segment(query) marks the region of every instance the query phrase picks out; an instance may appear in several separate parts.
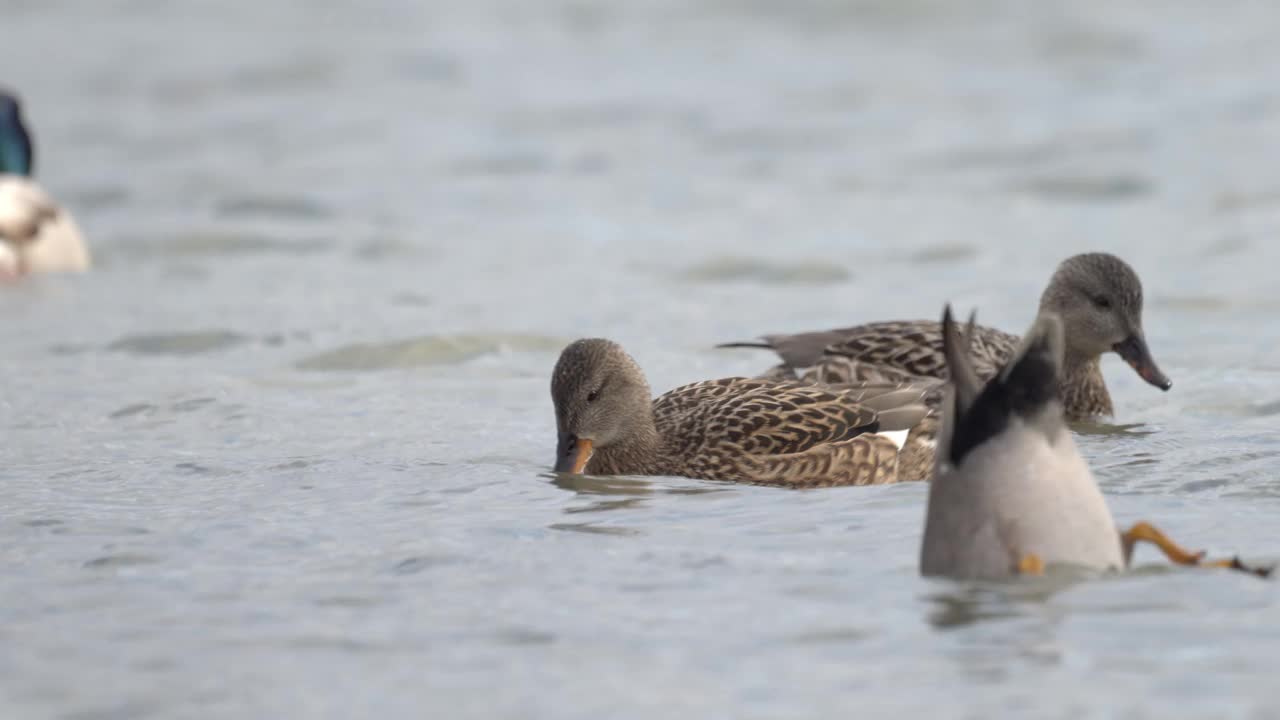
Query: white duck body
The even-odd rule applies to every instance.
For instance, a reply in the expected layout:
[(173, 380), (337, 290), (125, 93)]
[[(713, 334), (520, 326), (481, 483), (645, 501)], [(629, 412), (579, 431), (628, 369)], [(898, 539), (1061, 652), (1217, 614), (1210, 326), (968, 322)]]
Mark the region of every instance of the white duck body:
[(1055, 315), (1040, 317), (1011, 362), (984, 387), (978, 384), (968, 353), (968, 337), (960, 337), (947, 311), (944, 322), (953, 380), (944, 404), (935, 475), (931, 485), (921, 555), (921, 574), (966, 579), (1002, 579), (1018, 574), (1022, 560), (1032, 555), (1046, 566), (1067, 565), (1102, 571), (1125, 568), (1121, 539), (1106, 501), (1064, 422), (1056, 385), (1062, 357), (1062, 327)]
[(1030, 555), (1040, 558), (1046, 566), (1070, 565), (1097, 570), (1122, 569), (1124, 564), (1119, 533), (1104, 498), (1065, 426), (1052, 438), (1022, 419), (1014, 419), (1004, 432), (968, 454), (959, 468), (950, 468), (938, 474), (931, 485), (921, 568), (924, 575), (995, 579), (1016, 575), (1021, 558)]
[(87, 247), (77, 224), (70, 214), (58, 206), (51, 196), (30, 178), (11, 174), (0, 174), (0, 241), (0, 275), (14, 276), (32, 273), (55, 272), (81, 272), (87, 270), (91, 263)]

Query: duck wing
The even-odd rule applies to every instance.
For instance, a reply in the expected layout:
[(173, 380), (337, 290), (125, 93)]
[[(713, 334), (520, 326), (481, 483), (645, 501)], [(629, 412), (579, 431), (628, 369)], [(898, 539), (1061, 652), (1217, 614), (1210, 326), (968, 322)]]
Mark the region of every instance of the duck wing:
[(930, 412), (921, 400), (925, 390), (893, 384), (865, 385), (837, 388), (762, 379), (730, 378), (681, 386), (654, 400), (654, 414), (672, 472), (687, 476), (803, 487), (890, 482), (896, 479), (896, 460), (902, 440), (875, 433), (902, 430), (902, 435)]

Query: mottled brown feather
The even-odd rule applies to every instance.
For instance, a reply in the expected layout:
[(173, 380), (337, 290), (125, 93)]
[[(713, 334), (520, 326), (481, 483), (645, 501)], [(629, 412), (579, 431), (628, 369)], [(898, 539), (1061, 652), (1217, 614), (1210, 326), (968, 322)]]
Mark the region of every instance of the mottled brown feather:
[[(907, 429), (929, 416), (923, 400), (932, 388), (895, 383), (822, 386), (796, 381), (736, 377), (699, 382), (677, 387), (654, 399), (649, 409), (657, 440), (638, 452), (623, 439), (614, 443), (626, 449), (597, 448), (584, 469), (589, 474), (659, 474), (794, 487), (876, 484), (927, 478), (927, 471), (901, 478), (898, 471), (899, 450), (889, 438), (874, 434), (882, 428), (880, 412), (892, 417), (893, 429)], [(561, 360), (552, 389), (558, 404), (578, 394), (573, 381), (577, 365)], [(598, 360), (628, 373), (639, 373), (628, 356), (625, 360)], [(562, 427), (563, 432), (583, 433), (582, 428)], [(622, 349), (597, 343), (611, 353)], [(573, 416), (558, 409), (558, 417)], [(637, 414), (645, 409), (631, 408), (628, 412)]]

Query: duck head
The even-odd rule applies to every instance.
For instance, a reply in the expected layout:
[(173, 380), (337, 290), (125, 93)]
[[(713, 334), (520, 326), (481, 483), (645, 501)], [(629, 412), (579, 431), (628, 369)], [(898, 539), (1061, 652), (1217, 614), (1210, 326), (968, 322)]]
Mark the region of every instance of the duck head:
[(1066, 359), (1069, 367), (1074, 361), (1091, 360), (1106, 352), (1116, 352), (1148, 383), (1167, 392), (1173, 383), (1158, 367), (1148, 347), (1142, 325), (1143, 294), (1141, 282), (1131, 267), (1116, 256), (1105, 253), (1085, 253), (1068, 258), (1056, 270), (1041, 298), (1040, 311), (1058, 315), (1063, 323)]
[(558, 437), (556, 460), (554, 467), (555, 472), (582, 473), (595, 452), (607, 452), (612, 447), (623, 444), (640, 432), (644, 423), (653, 424), (649, 387), (639, 366), (617, 343), (604, 339), (578, 339), (563, 350), (552, 374), (551, 393), (555, 409)]

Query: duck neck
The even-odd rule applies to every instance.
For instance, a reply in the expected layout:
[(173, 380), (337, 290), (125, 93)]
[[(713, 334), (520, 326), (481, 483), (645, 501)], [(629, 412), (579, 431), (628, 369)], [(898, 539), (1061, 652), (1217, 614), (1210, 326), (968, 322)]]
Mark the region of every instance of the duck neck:
[(1084, 356), (1068, 350), (1064, 357), (1060, 388), (1060, 392), (1066, 417), (1069, 421), (1079, 420), (1097, 416), (1109, 416), (1113, 414), (1112, 402), (1100, 369), (1100, 356)]
[(596, 449), (585, 471), (590, 474), (607, 475), (641, 475), (662, 474), (661, 465), (661, 450), (662, 442), (651, 411), (637, 417), (635, 424), (624, 433), (621, 439), (607, 446)]
[(15, 110), (10, 117), (0, 118), (0, 174), (10, 174), (30, 177), (32, 173), (34, 154), (30, 137)]

